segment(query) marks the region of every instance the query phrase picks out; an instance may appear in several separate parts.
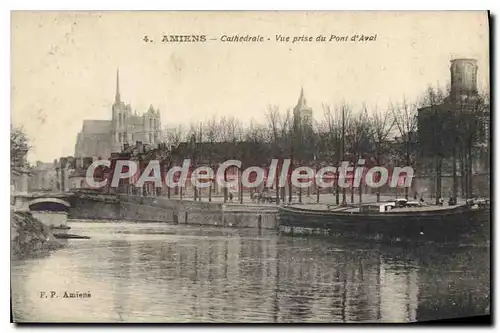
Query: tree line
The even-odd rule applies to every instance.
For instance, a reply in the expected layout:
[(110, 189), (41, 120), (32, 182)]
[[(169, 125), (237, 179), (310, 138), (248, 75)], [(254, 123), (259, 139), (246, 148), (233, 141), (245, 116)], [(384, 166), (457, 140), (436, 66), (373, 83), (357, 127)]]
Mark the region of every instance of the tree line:
[[(234, 158), (248, 164), (258, 164), (262, 155), (272, 158), (292, 160), (292, 166), (306, 165), (318, 168), (325, 165), (338, 165), (342, 160), (355, 164), (361, 157), (369, 164), (391, 168), (398, 166), (408, 166), (434, 177), (436, 198), (441, 196), (441, 179), (444, 165), (451, 165), (454, 181), (453, 198), (457, 196), (458, 185), (457, 175), (460, 170), (464, 197), (472, 196), (472, 167), (475, 147), (483, 141), (489, 146), (487, 123), (489, 119), (489, 98), (483, 93), (474, 98), (462, 97), (458, 100), (450, 98), (449, 89), (429, 86), (415, 101), (409, 101), (405, 96), (399, 102), (392, 102), (385, 108), (363, 104), (357, 107), (346, 101), (333, 105), (322, 104), (322, 115), (316, 118), (309, 126), (300, 115), (289, 109), (283, 110), (276, 105), (270, 105), (265, 112), (265, 120), (258, 122), (254, 120), (244, 124), (234, 116), (213, 117), (184, 126), (171, 127), (165, 130), (165, 141), (171, 146), (176, 147), (182, 142), (191, 142), (191, 155), (194, 160), (203, 155), (209, 164), (222, 162), (221, 158)], [(336, 188), (336, 202), (347, 201), (345, 189)], [(221, 143), (225, 143), (223, 157), (216, 149)], [(241, 142), (254, 143), (248, 146), (249, 152), (243, 149)], [(359, 187), (359, 195), (361, 200), (363, 187)], [(409, 189), (405, 187), (405, 198), (409, 195)], [(380, 188), (375, 195), (380, 199)], [(278, 203), (281, 195), (276, 194)], [(352, 202), (354, 191), (350, 192)]]
[[(238, 159), (244, 164), (241, 168), (270, 162), (273, 157), (280, 160), (291, 159), (292, 167), (306, 165), (319, 168), (325, 165), (338, 165), (342, 160), (355, 164), (361, 157), (369, 164), (391, 168), (395, 166), (409, 166), (435, 177), (436, 199), (441, 195), (441, 181), (443, 170), (451, 168), (453, 179), (453, 197), (456, 201), (459, 186), (464, 197), (473, 196), (472, 172), (476, 148), (481, 145), (490, 153), (490, 122), (489, 96), (483, 93), (472, 97), (463, 95), (458, 98), (450, 98), (449, 89), (429, 86), (417, 100), (411, 101), (404, 97), (398, 102), (392, 102), (385, 108), (363, 104), (357, 106), (345, 101), (334, 105), (322, 104), (321, 115), (309, 123), (289, 109), (283, 110), (276, 105), (270, 105), (265, 111), (265, 120), (259, 122), (254, 120), (245, 124), (233, 116), (211, 117), (201, 121), (164, 129), (163, 139), (167, 147), (182, 147), (178, 153), (191, 158), (193, 164), (200, 163), (217, 164), (228, 159)], [(11, 168), (14, 172), (26, 164), (25, 158), (29, 148), (28, 139), (22, 128), (11, 127)], [(336, 202), (347, 201), (345, 189), (339, 190), (338, 185), (335, 190)], [(284, 187), (281, 193), (276, 193), (276, 202), (284, 199)], [(357, 190), (361, 202), (362, 186)], [(405, 187), (405, 198), (410, 194)], [(380, 188), (376, 194), (380, 199)], [(354, 191), (350, 192), (352, 202)], [(291, 200), (292, 189), (289, 190)], [(459, 182), (457, 174), (461, 175)]]

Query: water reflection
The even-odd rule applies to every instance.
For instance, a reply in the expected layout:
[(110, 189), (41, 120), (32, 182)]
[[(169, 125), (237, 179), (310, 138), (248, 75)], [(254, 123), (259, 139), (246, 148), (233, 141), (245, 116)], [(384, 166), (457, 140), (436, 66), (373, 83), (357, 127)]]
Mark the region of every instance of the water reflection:
[[(72, 223), (75, 233), (90, 235), (92, 239), (70, 241), (68, 248), (54, 253), (50, 257), (13, 262), (12, 270), (13, 312), (17, 321), (135, 322), (403, 322), (484, 314), (489, 310), (489, 247), (454, 246), (443, 248), (429, 247), (409, 248), (311, 238), (291, 238), (254, 230), (212, 229), (161, 224), (103, 223)], [(52, 290), (62, 293), (66, 291), (91, 291), (92, 299), (40, 299), (40, 292)]]

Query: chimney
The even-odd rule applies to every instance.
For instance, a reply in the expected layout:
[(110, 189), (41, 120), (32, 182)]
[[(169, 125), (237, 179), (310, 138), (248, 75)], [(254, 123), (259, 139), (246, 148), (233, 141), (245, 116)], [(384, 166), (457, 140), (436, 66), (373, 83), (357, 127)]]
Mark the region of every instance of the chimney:
[(143, 145), (142, 141), (136, 141), (136, 147), (139, 153), (143, 153), (144, 152), (143, 149)]

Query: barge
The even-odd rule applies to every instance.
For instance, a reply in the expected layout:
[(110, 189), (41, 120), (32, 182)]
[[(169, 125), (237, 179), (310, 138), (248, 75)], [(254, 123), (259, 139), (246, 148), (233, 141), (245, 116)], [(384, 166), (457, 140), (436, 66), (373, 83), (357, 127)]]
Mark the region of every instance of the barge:
[(283, 206), (279, 208), (279, 219), (280, 231), (286, 234), (320, 234), (361, 239), (373, 239), (395, 241), (450, 241), (474, 235), (490, 240), (490, 211), (489, 204), (475, 205), (433, 206), (409, 205), (396, 201), (391, 201), (383, 203), (340, 207), (300, 207), (296, 205)]

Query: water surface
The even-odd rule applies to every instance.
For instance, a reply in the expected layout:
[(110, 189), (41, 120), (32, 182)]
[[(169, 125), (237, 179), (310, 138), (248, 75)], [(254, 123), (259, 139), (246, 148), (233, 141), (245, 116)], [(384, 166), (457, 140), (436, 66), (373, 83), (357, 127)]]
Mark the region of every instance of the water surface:
[[(409, 247), (368, 242), (354, 242), (321, 238), (295, 238), (279, 235), (272, 231), (243, 230), (151, 223), (137, 223), (85, 222), (70, 222), (72, 233), (91, 236), (91, 240), (68, 240), (68, 247), (45, 257), (13, 261), (11, 272), (12, 301), (14, 320), (20, 322), (269, 322), (401, 322), (489, 314), (490, 276), (489, 246), (468, 242), (444, 246), (424, 245)], [(64, 292), (83, 292), (92, 294), (90, 298), (63, 298)], [(50, 291), (56, 292), (54, 298), (50, 298)], [(48, 298), (40, 297), (43, 291)]]

